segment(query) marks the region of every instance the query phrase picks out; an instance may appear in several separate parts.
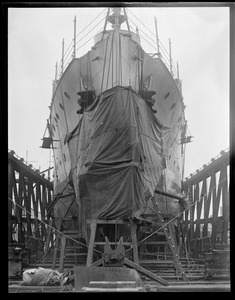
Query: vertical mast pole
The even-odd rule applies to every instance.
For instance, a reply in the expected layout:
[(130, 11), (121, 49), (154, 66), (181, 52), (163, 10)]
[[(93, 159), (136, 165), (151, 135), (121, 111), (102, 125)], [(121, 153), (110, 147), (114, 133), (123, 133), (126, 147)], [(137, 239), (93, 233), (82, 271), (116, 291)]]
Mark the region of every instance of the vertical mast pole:
[(108, 8), (107, 15), (105, 21), (104, 28), (102, 34), (102, 39), (100, 40), (103, 40), (104, 34), (106, 29), (108, 18), (110, 12), (110, 8)]
[(76, 57), (76, 15), (74, 18), (74, 60)]
[(126, 12), (126, 10), (124, 7), (123, 9), (126, 20), (127, 27), (128, 29), (128, 33), (131, 34), (128, 20)]
[(177, 77), (179, 81), (179, 66), (177, 61)]
[(157, 54), (159, 58), (161, 58), (160, 49), (159, 41), (158, 34), (157, 21), (156, 17), (154, 17), (155, 21), (155, 27), (156, 37), (157, 47), (157, 51), (158, 53)]
[(56, 61), (55, 72), (55, 81), (57, 81), (57, 67), (58, 63)]
[(170, 63), (170, 70), (171, 74), (173, 74), (172, 69), (172, 62), (171, 49), (171, 39), (169, 39), (169, 49)]
[(62, 72), (63, 74), (64, 66), (64, 38), (62, 41), (62, 54), (61, 67)]

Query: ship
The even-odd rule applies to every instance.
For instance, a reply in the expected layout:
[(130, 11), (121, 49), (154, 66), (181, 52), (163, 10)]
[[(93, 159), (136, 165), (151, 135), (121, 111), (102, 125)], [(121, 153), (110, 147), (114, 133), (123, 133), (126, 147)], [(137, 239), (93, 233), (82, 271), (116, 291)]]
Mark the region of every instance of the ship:
[[(182, 192), (182, 185), (184, 170), (185, 144), (191, 140), (187, 135), (187, 122), (185, 118), (185, 107), (182, 94), (182, 80), (173, 73), (171, 56), (167, 65), (159, 51), (158, 36), (156, 36), (156, 54), (148, 53), (141, 47), (141, 38), (137, 27), (135, 32), (130, 28), (126, 9), (119, 7), (107, 8), (103, 30), (94, 36), (94, 44), (89, 51), (79, 58), (75, 56), (63, 71), (59, 79), (53, 80), (53, 92), (47, 128), (50, 135), (43, 140), (44, 148), (53, 148), (54, 166), (54, 201), (49, 209), (59, 230), (77, 229), (88, 244), (87, 220), (120, 220), (135, 219), (155, 225), (156, 219), (156, 204), (166, 220), (175, 220), (188, 203)], [(109, 236), (108, 229), (105, 235)]]

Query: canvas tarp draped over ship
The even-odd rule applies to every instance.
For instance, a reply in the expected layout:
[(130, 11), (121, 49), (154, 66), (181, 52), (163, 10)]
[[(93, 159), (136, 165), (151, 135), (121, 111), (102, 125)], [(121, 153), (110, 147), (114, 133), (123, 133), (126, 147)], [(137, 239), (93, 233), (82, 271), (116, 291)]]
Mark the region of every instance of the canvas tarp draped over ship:
[(97, 218), (104, 219), (112, 219), (125, 218), (145, 213), (149, 206), (150, 200), (154, 193), (155, 188), (163, 189), (163, 175), (164, 163), (162, 151), (169, 129), (160, 124), (151, 109), (141, 97), (134, 91), (130, 88), (116, 86), (98, 96), (94, 103), (85, 111), (78, 125), (68, 138), (68, 142), (71, 159), (71, 163), (74, 185), (78, 203), (80, 208), (79, 217), (91, 219)]

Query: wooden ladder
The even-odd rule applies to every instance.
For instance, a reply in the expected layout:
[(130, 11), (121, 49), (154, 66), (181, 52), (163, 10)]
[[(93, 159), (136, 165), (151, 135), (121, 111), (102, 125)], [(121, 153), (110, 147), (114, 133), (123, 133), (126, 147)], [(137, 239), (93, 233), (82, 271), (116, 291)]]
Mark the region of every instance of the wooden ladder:
[(153, 200), (153, 202), (156, 208), (156, 214), (160, 223), (160, 227), (161, 226), (166, 238), (168, 244), (172, 253), (173, 257), (173, 261), (177, 276), (181, 275), (181, 276), (184, 281), (188, 281), (188, 279), (182, 266), (180, 262), (179, 257), (174, 240), (173, 233), (172, 223), (170, 223), (167, 225), (166, 226), (161, 213), (159, 210), (157, 203)]

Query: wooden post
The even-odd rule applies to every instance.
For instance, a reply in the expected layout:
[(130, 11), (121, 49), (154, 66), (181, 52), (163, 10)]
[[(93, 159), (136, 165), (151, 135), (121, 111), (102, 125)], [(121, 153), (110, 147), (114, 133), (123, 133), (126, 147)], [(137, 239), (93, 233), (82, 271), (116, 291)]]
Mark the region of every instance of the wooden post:
[(22, 219), (22, 205), (23, 201), (22, 192), (23, 192), (22, 183), (23, 175), (21, 171), (19, 174), (19, 185), (18, 196), (19, 194), (18, 201), (18, 233), (18, 241), (19, 243), (23, 243), (23, 233), (22, 226), (23, 228)]
[[(211, 198), (211, 193), (210, 189), (211, 187), (211, 183), (208, 188), (207, 184), (206, 182), (206, 195), (204, 199), (204, 221), (203, 236), (208, 236), (208, 230), (209, 214)], [(209, 192), (208, 190), (209, 187)]]
[(218, 225), (218, 216), (220, 200), (221, 195), (222, 187), (223, 182), (225, 173), (224, 170), (224, 168), (222, 167), (220, 172), (220, 176), (219, 181), (217, 192), (215, 195), (215, 197), (213, 203), (213, 217), (212, 226), (212, 240), (214, 240), (216, 244), (216, 238)]
[[(24, 197), (24, 208), (26, 209), (26, 213), (27, 231), (27, 237), (30, 237), (32, 235), (31, 220), (31, 198), (30, 194), (29, 181), (28, 182), (28, 189), (26, 192), (26, 184), (23, 176), (22, 181), (22, 186)], [(28, 191), (28, 196), (27, 194)], [(28, 181), (28, 178), (27, 179)]]
[(215, 172), (216, 171), (212, 170), (211, 181), (210, 188), (212, 196), (212, 197), (211, 201), (213, 206), (212, 215), (212, 227), (211, 240), (212, 246), (214, 246), (216, 241), (215, 228), (214, 224), (213, 223), (215, 209), (214, 207), (216, 203), (216, 179)]
[[(47, 227), (47, 233), (46, 237), (45, 250), (44, 249), (45, 254), (48, 252), (49, 248), (49, 243), (50, 245), (52, 231), (53, 221), (51, 218), (49, 221), (49, 223)], [(43, 261), (44, 263), (45, 261), (45, 257)]]
[[(196, 226), (194, 238), (199, 238), (200, 236), (200, 211), (201, 213), (200, 209), (199, 192), (199, 182), (197, 182), (196, 185), (194, 192), (194, 202), (197, 202), (196, 206), (195, 204), (196, 214)], [(195, 213), (194, 214), (195, 216)]]
[(12, 182), (12, 173), (13, 169), (11, 163), (8, 162), (8, 243), (11, 243), (12, 241), (12, 224), (11, 220), (12, 214), (13, 203), (12, 196), (13, 193), (12, 192), (13, 185)]
[[(190, 239), (193, 239), (194, 237), (194, 214), (195, 204), (191, 206), (190, 211)], [(192, 205), (195, 201), (193, 193), (193, 185), (190, 185), (190, 198), (192, 203)]]
[(55, 269), (57, 260), (57, 252), (59, 247), (60, 239), (60, 235), (61, 234), (57, 233), (55, 245), (54, 250), (54, 254), (53, 258), (52, 269)]
[(65, 255), (66, 241), (66, 236), (64, 235), (62, 235), (61, 240), (60, 258), (59, 271), (61, 273), (63, 272), (64, 264)]
[(224, 167), (224, 180), (222, 184), (222, 194), (223, 204), (222, 202), (223, 210), (223, 230), (222, 239), (222, 243), (227, 244), (228, 242), (228, 231), (229, 213), (229, 196), (227, 175), (227, 166), (226, 164), (222, 167)]
[(93, 259), (93, 251), (95, 239), (97, 224), (96, 220), (93, 220), (91, 224), (90, 225), (90, 234), (88, 250), (86, 265), (88, 267), (90, 267), (92, 263)]
[(130, 220), (131, 230), (132, 243), (133, 251), (133, 255), (134, 261), (137, 265), (139, 263), (138, 254), (138, 250), (137, 237), (136, 232), (137, 228), (137, 224), (132, 220)]

